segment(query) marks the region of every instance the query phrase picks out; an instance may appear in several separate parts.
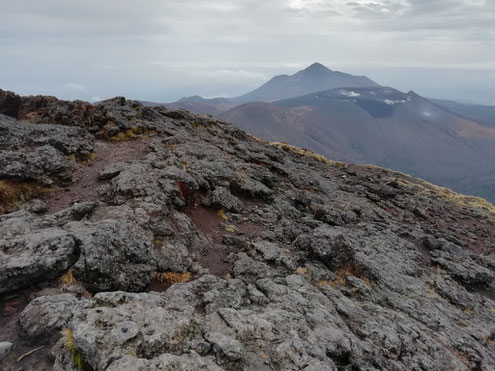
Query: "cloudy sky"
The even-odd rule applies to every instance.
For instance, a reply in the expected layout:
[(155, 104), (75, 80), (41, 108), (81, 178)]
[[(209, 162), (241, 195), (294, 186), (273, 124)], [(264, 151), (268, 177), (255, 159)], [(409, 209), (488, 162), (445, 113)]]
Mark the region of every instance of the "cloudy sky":
[(0, 88), (13, 90), (21, 94), (48, 94), (67, 99), (97, 100), (117, 95), (146, 100), (165, 102), (189, 95), (218, 96), (235, 96), (253, 89), (274, 75), (294, 72), (316, 61), (334, 70), (366, 75), (379, 83), (407, 91), (412, 90), (430, 97), (440, 97), (495, 105), (495, 0), (194, 0), (0, 0)]

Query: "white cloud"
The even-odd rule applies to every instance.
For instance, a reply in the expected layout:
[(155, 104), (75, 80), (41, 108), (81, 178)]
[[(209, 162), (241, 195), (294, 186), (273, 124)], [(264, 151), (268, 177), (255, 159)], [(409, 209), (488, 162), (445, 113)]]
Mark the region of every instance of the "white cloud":
[[(0, 87), (31, 86), (29, 93), (46, 92), (56, 95), (91, 99), (92, 95), (105, 96), (124, 94), (156, 100), (194, 94), (200, 91), (242, 93), (275, 74), (292, 73), (315, 61), (325, 63), (329, 68), (363, 74), (372, 67), (403, 66), (487, 71), (495, 65), (495, 0), (212, 0), (207, 2), (198, 0), (144, 0), (139, 3), (129, 0), (87, 0), (83, 2), (60, 0), (18, 0), (3, 2), (0, 14), (0, 70), (10, 72), (0, 76)], [(489, 90), (485, 82), (459, 81), (459, 89), (470, 83), (470, 90)], [(409, 83), (418, 84), (418, 75)], [(65, 87), (67, 81), (79, 83)], [(490, 99), (495, 99), (494, 91)]]
[(65, 89), (77, 92), (86, 93), (87, 91), (87, 90), (82, 84), (74, 83), (68, 83), (64, 85), (64, 89)]

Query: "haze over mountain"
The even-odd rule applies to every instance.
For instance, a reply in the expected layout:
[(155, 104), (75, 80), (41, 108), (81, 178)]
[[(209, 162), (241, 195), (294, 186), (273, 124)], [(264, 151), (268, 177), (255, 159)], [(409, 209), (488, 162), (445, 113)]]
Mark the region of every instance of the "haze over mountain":
[(484, 126), (495, 128), (495, 106), (461, 103), (453, 101), (447, 100), (435, 99), (431, 99), (431, 101), (445, 108), (454, 113), (471, 119)]

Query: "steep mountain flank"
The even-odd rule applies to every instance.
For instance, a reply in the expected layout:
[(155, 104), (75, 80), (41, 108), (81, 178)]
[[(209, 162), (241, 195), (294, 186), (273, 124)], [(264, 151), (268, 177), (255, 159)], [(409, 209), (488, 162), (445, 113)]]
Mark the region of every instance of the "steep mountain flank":
[(459, 192), (477, 195), (495, 202), (495, 129), (478, 123), (465, 117), (457, 115), (412, 92), (403, 93), (391, 88), (380, 87), (376, 88), (342, 88), (325, 91), (271, 103), (251, 103), (239, 106), (218, 116), (244, 130), (264, 139), (282, 141), (312, 150), (333, 159), (362, 164), (373, 164), (403, 172), (455, 190)]
[(490, 370), (495, 364), (495, 207), (481, 199), (463, 196), (402, 174), (372, 166), (347, 165), (286, 144), (264, 142), (222, 121), (182, 111), (174, 111), (117, 98), (92, 105), (81, 102), (62, 102), (53, 98), (29, 97), (0, 117), (0, 204), (2, 211), (0, 218), (0, 363), (2, 370), (294, 370)]

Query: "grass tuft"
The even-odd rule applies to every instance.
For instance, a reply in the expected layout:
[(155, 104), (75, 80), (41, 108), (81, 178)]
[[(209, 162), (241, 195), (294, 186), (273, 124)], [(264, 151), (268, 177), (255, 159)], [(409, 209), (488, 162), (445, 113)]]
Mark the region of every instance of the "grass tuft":
[(481, 197), (465, 195), (457, 193), (447, 188), (443, 187), (437, 186), (424, 180), (405, 175), (403, 177), (394, 179), (395, 182), (408, 188), (412, 188), (422, 194), (440, 199), (457, 205), (463, 207), (467, 207), (480, 209), (490, 213), (495, 214), (495, 206)]
[(221, 209), (217, 211), (217, 216), (223, 220), (226, 221), (228, 220), (228, 217), (226, 215), (224, 210), (222, 209)]
[(65, 328), (62, 332), (65, 348), (70, 352), (72, 361), (75, 368), (83, 370), (84, 366), (84, 362), (82, 356), (78, 350), (76, 349), (72, 330), (69, 328)]
[(111, 141), (117, 142), (130, 140), (139, 135), (151, 135), (156, 133), (156, 130), (152, 130), (144, 129), (138, 126), (134, 126), (129, 129), (118, 133), (118, 134), (112, 137), (108, 138)]
[(182, 273), (170, 272), (154, 272), (153, 277), (155, 280), (164, 283), (172, 284), (179, 283), (183, 283), (188, 282), (191, 278), (191, 273), (189, 272)]
[(299, 267), (296, 269), (296, 273), (302, 275), (306, 275), (308, 273), (308, 269), (305, 267)]
[(281, 142), (269, 142), (268, 144), (282, 150), (303, 156), (312, 158), (319, 162), (333, 166), (340, 167), (345, 167), (347, 166), (344, 162), (328, 160), (325, 156), (315, 153), (309, 150), (305, 149), (285, 143)]
[(69, 286), (73, 286), (78, 285), (78, 283), (76, 279), (74, 278), (72, 269), (69, 269), (64, 275), (59, 278), (59, 282), (65, 285)]
[(21, 204), (41, 195), (42, 194), (48, 192), (47, 188), (35, 183), (22, 182), (7, 180), (0, 180), (0, 214), (13, 211), (18, 208)]

